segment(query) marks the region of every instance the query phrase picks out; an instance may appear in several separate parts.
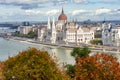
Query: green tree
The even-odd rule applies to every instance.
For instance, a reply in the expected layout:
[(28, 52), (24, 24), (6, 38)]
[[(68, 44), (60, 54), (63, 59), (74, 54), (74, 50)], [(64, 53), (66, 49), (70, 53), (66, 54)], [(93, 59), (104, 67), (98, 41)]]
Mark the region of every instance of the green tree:
[(37, 36), (37, 31), (32, 32), (34, 31), (30, 31), (27, 35), (28, 38), (36, 38)]
[[(84, 48), (77, 47), (73, 48), (73, 51), (71, 53), (72, 56), (76, 58), (75, 59), (79, 58), (77, 57), (84, 58), (89, 55), (90, 51), (91, 52), (87, 46), (82, 47)], [(75, 76), (75, 71), (76, 73), (75, 69), (75, 65), (67, 64), (66, 66), (67, 70), (68, 71), (66, 71), (68, 75), (72, 78), (76, 77)]]
[(32, 38), (37, 38), (38, 34), (37, 35), (37, 31), (33, 31), (35, 32), (31, 31), (27, 34), (21, 34), (18, 32), (16, 32), (12, 35), (15, 36), (19, 37)]
[(82, 57), (80, 58), (88, 56), (90, 52), (91, 52), (87, 46), (82, 47), (84, 48), (76, 47), (75, 47), (71, 53), (72, 56), (76, 58), (78, 57)]
[(52, 59), (48, 53), (44, 51), (40, 51), (36, 49), (32, 48), (26, 51), (20, 52), (17, 56), (13, 57), (12, 57), (6, 61), (4, 62), (5, 66), (5, 70), (4, 73), (7, 80), (67, 80), (67, 78), (64, 72), (61, 71), (58, 67), (55, 61), (55, 60)]
[(67, 64), (65, 67), (67, 68), (66, 73), (72, 78), (74, 78), (75, 74), (75, 66), (70, 64)]
[(93, 44), (97, 44), (98, 46), (98, 44), (102, 45), (102, 43), (103, 45), (102, 40), (98, 39), (93, 39), (95, 40), (91, 40), (90, 43)]
[(97, 33), (96, 31), (94, 35), (95, 37), (96, 38), (102, 38), (102, 34), (101, 31), (97, 31)]

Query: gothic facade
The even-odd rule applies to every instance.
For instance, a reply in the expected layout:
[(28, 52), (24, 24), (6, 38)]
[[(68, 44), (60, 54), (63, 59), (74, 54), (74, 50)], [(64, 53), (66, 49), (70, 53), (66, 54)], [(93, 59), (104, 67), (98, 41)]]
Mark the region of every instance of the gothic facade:
[(108, 24), (104, 23), (102, 26), (103, 30), (102, 31), (102, 39), (103, 45), (116, 46), (120, 46), (120, 26), (112, 25), (113, 24)]
[[(65, 44), (71, 43), (75, 43), (79, 44), (82, 43), (86, 43), (86, 44), (90, 42), (90, 40), (94, 39), (94, 31), (90, 30), (89, 28), (83, 27), (79, 25), (75, 22), (67, 22), (67, 17), (64, 13), (63, 8), (62, 11), (59, 17), (58, 16), (58, 21), (55, 21), (55, 20), (54, 16), (51, 20), (49, 17), (48, 20), (47, 27), (42, 27), (39, 29), (38, 30), (38, 39), (42, 42), (51, 43), (53, 44), (60, 43), (58, 44), (63, 43), (67, 43)], [(52, 20), (52, 23), (51, 21)]]

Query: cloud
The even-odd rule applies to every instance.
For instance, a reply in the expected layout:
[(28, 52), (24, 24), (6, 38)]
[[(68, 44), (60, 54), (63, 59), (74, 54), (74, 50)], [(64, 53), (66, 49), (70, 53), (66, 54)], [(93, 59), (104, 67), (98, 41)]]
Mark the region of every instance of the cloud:
[(96, 15), (104, 14), (112, 12), (110, 11), (112, 10), (105, 8), (101, 8), (103, 9), (97, 9), (95, 12)]
[[(22, 10), (23, 9), (29, 9), (38, 8), (52, 6), (61, 5), (65, 4), (68, 4), (72, 1), (70, 0), (0, 0), (0, 4), (3, 5), (9, 5), (20, 6)], [(85, 2), (88, 0), (71, 0), (75, 3), (80, 3)]]
[(31, 9), (35, 8), (48, 7), (49, 5), (52, 6), (58, 5), (65, 4), (69, 2), (69, 0), (0, 0), (0, 4), (3, 5), (8, 5), (21, 6), (21, 9)]
[(119, 5), (120, 3), (120, 1), (118, 0), (87, 0), (88, 4), (94, 4), (92, 5), (97, 4), (104, 4), (104, 5), (108, 4), (112, 4)]
[(29, 4), (40, 3), (44, 3), (50, 0), (0, 0), (0, 3), (11, 4), (17, 3), (18, 4)]
[(47, 11), (46, 14), (49, 15), (54, 15), (58, 13), (60, 11), (55, 9), (53, 10)]
[(23, 5), (20, 6), (22, 6), (21, 9), (30, 9), (37, 8), (39, 6), (35, 4), (32, 5), (26, 4)]
[(32, 14), (45, 14), (43, 12), (34, 10), (25, 10), (25, 13), (29, 15)]
[(80, 9), (82, 10), (74, 10), (72, 13), (73, 16), (78, 15), (82, 13), (87, 13), (91, 11)]
[(120, 9), (114, 9), (113, 11), (112, 9), (110, 15), (120, 15)]
[(52, 5), (57, 5), (66, 4), (70, 1), (68, 0), (52, 0), (49, 2), (54, 4)]
[(120, 1), (118, 0), (101, 0), (102, 3), (111, 3), (109, 4), (116, 3), (120, 3)]
[(44, 6), (44, 4), (45, 4), (50, 0), (0, 0), (0, 4), (3, 5), (8, 5), (21, 6), (21, 9), (31, 9), (40, 7), (40, 8)]
[(75, 3), (82, 3), (88, 1), (86, 0), (74, 0)]

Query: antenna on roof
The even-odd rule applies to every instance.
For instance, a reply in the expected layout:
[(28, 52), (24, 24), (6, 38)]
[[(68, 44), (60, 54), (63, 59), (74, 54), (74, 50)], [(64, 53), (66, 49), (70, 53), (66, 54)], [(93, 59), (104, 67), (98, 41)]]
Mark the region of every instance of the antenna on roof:
[(103, 23), (107, 22), (106, 21), (104, 16), (104, 18)]
[(63, 6), (62, 7), (62, 15), (64, 13)]

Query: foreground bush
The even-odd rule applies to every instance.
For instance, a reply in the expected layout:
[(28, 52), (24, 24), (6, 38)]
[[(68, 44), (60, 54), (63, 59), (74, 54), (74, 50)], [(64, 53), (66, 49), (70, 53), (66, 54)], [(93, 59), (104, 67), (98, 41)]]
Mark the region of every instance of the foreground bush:
[(5, 77), (3, 73), (4, 73), (4, 69), (5, 67), (3, 62), (0, 62), (0, 80), (5, 80)]
[(75, 80), (120, 80), (120, 64), (117, 60), (117, 59), (112, 56), (110, 56), (103, 54), (96, 54), (92, 56), (88, 56), (84, 58), (77, 58), (77, 60), (75, 66)]
[(40, 51), (36, 49), (32, 48), (26, 51), (21, 52), (16, 56), (11, 58), (6, 61), (5, 62), (5, 69), (4, 73), (7, 80), (66, 80), (66, 78), (63, 72), (61, 72), (53, 59), (52, 60), (50, 56), (47, 52), (43, 51)]

